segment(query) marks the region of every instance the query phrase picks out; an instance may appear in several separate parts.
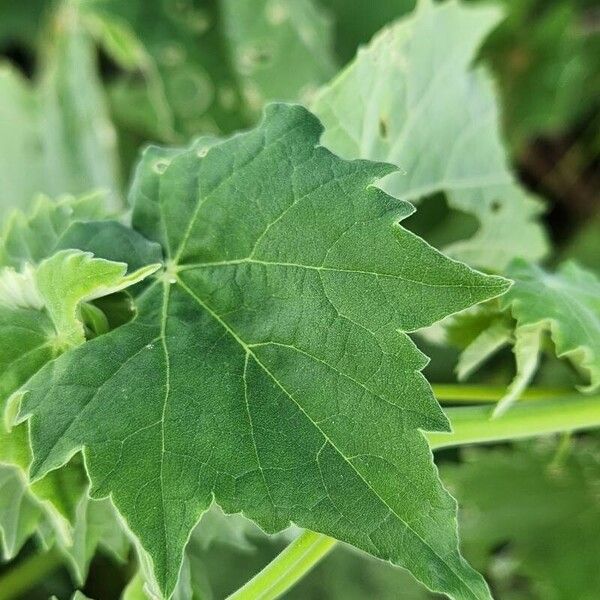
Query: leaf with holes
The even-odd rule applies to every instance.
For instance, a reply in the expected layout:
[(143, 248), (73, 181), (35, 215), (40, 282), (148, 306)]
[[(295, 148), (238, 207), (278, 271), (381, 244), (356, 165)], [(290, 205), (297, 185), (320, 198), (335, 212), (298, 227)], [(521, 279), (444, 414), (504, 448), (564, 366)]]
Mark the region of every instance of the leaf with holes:
[(367, 47), (359, 51), (354, 61), (328, 85), (323, 88), (312, 106), (325, 125), (324, 145), (345, 157), (387, 161), (397, 165), (405, 172), (390, 173), (380, 185), (393, 196), (412, 201), (439, 192), (445, 193), (452, 208), (472, 214), (481, 226), (471, 238), (457, 242), (446, 248), (451, 254), (476, 266), (502, 271), (514, 257), (538, 259), (546, 252), (546, 245), (542, 229), (535, 219), (541, 208), (517, 183), (509, 168), (499, 133), (498, 105), (489, 75), (481, 67), (472, 69), (472, 63), (484, 38), (499, 20), (499, 12), (493, 7), (472, 7), (453, 1), (440, 4), (421, 0), (414, 14), (382, 30)]
[(33, 454), (31, 477), (39, 478), (83, 449), (95, 499), (109, 494), (153, 566), (155, 591), (168, 598), (174, 591), (188, 535), (214, 497), (227, 513), (242, 511), (268, 532), (280, 531), (291, 522), (335, 537), (409, 569), (426, 584), (455, 598), (489, 598), (484, 580), (465, 563), (458, 552), (454, 502), (440, 484), (422, 430), (448, 430), (448, 423), (420, 371), (427, 362), (406, 333), (507, 290), (507, 280), (483, 275), (445, 257), (397, 223), (413, 211), (409, 204), (393, 199), (372, 184), (393, 170), (392, 165), (340, 159), (318, 144), (322, 126), (300, 106), (271, 105), (259, 128), (199, 151), (195, 146), (178, 152), (148, 149), (138, 169), (131, 195), (134, 202), (133, 227), (163, 246), (165, 270), (138, 298), (136, 319), (71, 351), (46, 366), (27, 384), (18, 420), (29, 419)]
[(131, 0), (125, 3), (115, 0), (106, 0), (101, 3), (85, 3), (82, 8), (85, 21), (107, 50), (129, 72), (110, 85), (109, 91), (117, 123), (146, 137), (170, 141), (199, 133), (230, 132), (255, 122), (267, 100), (305, 100), (333, 75), (336, 66), (333, 57), (331, 23), (315, 0), (217, 0), (212, 2), (196, 3), (191, 0)]

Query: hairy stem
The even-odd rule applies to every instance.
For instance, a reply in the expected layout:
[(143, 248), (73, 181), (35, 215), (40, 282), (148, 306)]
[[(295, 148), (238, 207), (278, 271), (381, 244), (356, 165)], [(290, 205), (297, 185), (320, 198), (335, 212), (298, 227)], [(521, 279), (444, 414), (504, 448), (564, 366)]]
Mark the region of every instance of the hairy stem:
[(228, 598), (228, 600), (272, 600), (279, 597), (299, 580), (323, 558), (336, 545), (336, 540), (327, 536), (309, 531), (305, 531), (295, 540), (269, 564), (252, 579)]
[(0, 600), (9, 600), (28, 597), (27, 592), (38, 584), (43, 580), (52, 572), (61, 566), (63, 559), (57, 550), (52, 550), (43, 554), (35, 554), (29, 557), (0, 577)]
[[(569, 432), (596, 427), (600, 427), (600, 396), (569, 396), (560, 400), (543, 398), (565, 395), (565, 390), (555, 390), (555, 394), (547, 394), (548, 390), (537, 390), (531, 389), (527, 395), (531, 399), (535, 399), (539, 402), (518, 404), (500, 417), (491, 419), (491, 408), (484, 406), (449, 408), (445, 411), (454, 430), (450, 433), (427, 433), (426, 436), (432, 449), (479, 443), (503, 441), (561, 432)], [(337, 541), (327, 536), (309, 531), (305, 531), (268, 565), (240, 589), (230, 596), (227, 600), (273, 600), (279, 597), (295, 584), (333, 548)], [(464, 399), (468, 395), (471, 400), (495, 401), (502, 397), (505, 388), (484, 386), (433, 386), (437, 396), (444, 396), (448, 399)]]

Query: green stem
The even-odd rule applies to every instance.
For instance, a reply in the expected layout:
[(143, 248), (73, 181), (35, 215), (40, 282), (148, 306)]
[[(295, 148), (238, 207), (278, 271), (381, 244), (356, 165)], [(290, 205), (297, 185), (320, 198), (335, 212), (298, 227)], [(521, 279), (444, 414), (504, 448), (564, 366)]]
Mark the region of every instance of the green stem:
[[(475, 385), (469, 384), (433, 384), (432, 387), (434, 394), (439, 402), (466, 403), (491, 403), (499, 401), (506, 393), (506, 386)], [(539, 400), (569, 396), (573, 396), (573, 389), (567, 388), (549, 388), (539, 387), (525, 390), (520, 396), (520, 400)]]
[(272, 600), (279, 597), (290, 588), (321, 560), (336, 544), (336, 540), (324, 535), (309, 531), (305, 531), (287, 547), (269, 564), (245, 585), (230, 596), (227, 600)]
[[(432, 449), (471, 444), (503, 441), (561, 432), (569, 432), (596, 427), (600, 427), (600, 396), (583, 396), (579, 395), (558, 400), (554, 399), (543, 400), (531, 389), (528, 398), (541, 400), (533, 404), (525, 403), (516, 405), (500, 417), (492, 419), (490, 407), (484, 406), (449, 408), (445, 411), (452, 425), (452, 433), (427, 433), (426, 436)], [(287, 591), (324, 557), (336, 545), (336, 539), (306, 530), (268, 565), (240, 589), (231, 595), (227, 600), (274, 600)], [(505, 388), (473, 386), (472, 399), (488, 398), (498, 400)], [(443, 393), (454, 394), (460, 387), (463, 392), (468, 386), (443, 386)], [(556, 394), (564, 396), (564, 390), (556, 390)]]
[(61, 566), (63, 559), (58, 550), (52, 550), (43, 554), (35, 554), (25, 560), (0, 577), (0, 600), (11, 600), (17, 598), (23, 598), (27, 597), (27, 592), (38, 584), (43, 580), (52, 572)]
[(445, 410), (452, 426), (452, 433), (433, 432), (426, 435), (432, 449), (478, 443), (485, 443), (512, 440), (555, 433), (600, 427), (600, 395), (588, 396), (578, 395), (561, 399), (541, 400), (534, 403), (524, 403), (513, 406), (506, 414), (492, 419), (490, 408), (483, 406), (449, 408)]

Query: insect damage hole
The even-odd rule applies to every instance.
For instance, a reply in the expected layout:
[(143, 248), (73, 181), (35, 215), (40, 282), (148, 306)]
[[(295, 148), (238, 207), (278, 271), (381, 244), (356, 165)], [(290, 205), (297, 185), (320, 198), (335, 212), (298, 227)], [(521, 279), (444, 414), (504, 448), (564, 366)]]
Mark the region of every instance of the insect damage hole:
[(495, 214), (499, 213), (502, 208), (502, 203), (500, 200), (496, 199), (491, 202), (490, 207), (491, 212)]
[(382, 139), (387, 139), (388, 133), (388, 125), (387, 118), (383, 116), (380, 116), (378, 124), (379, 130), (379, 134)]

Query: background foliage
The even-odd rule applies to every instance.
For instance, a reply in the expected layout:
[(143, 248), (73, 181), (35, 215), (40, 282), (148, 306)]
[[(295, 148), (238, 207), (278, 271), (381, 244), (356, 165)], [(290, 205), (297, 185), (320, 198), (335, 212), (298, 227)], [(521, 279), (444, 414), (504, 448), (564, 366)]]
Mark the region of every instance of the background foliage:
[[(595, 2), (530, 0), (433, 4), (408, 0), (354, 1), (350, 11), (346, 0), (29, 0), (0, 6), (0, 218), (4, 224), (0, 261), (3, 267), (17, 267), (25, 239), (32, 263), (40, 263), (50, 252), (73, 246), (61, 236), (74, 221), (108, 219), (125, 208), (127, 191), (141, 149), (149, 143), (183, 146), (200, 137), (200, 145), (256, 124), (265, 104), (272, 100), (297, 101), (313, 109), (326, 125), (323, 143), (345, 157), (391, 161), (407, 172), (382, 182), (386, 191), (416, 203), (419, 209), (403, 224), (435, 246), (480, 269), (511, 276), (518, 282), (508, 296), (461, 315), (413, 338), (432, 359), (426, 373), (432, 382), (446, 383), (460, 378), (510, 387), (502, 407), (518, 401), (528, 384), (595, 389), (598, 384), (600, 237), (600, 18)], [(594, 559), (600, 552), (598, 536), (593, 534), (599, 515), (600, 451), (595, 433), (558, 439), (437, 453), (442, 479), (460, 503), (461, 549), (501, 599), (589, 599), (600, 596), (600, 583)], [(25, 598), (69, 597), (79, 587), (92, 599), (144, 599), (137, 561), (108, 501), (89, 500), (81, 463), (76, 460), (29, 489), (19, 469), (29, 461), (4, 440), (0, 453), (0, 487), (0, 534), (4, 574), (43, 550), (51, 572)], [(241, 516), (226, 516), (213, 507), (194, 531), (186, 555), (180, 597), (221, 598), (241, 585), (287, 543), (294, 532), (269, 537)], [(431, 594), (402, 571), (341, 545), (286, 597), (299, 599), (378, 598), (433, 598)], [(1, 403), (31, 374), (19, 369), (15, 381), (0, 385)], [(129, 239), (141, 267), (157, 250)], [(122, 291), (112, 324), (126, 321), (128, 291)], [(35, 333), (22, 343), (43, 362), (54, 356), (37, 349)], [(544, 303), (522, 311), (523, 301), (545, 288)], [(89, 315), (87, 336), (101, 334), (104, 326)], [(70, 234), (108, 245), (86, 228)], [(450, 165), (450, 148), (459, 140), (458, 161)], [(8, 370), (10, 356), (0, 346), (0, 365)], [(66, 502), (60, 491), (66, 486), (77, 492)], [(36, 321), (31, 330), (42, 331), (49, 324)], [(484, 178), (480, 185), (465, 186), (464, 181)], [(16, 207), (29, 216), (8, 216)], [(114, 224), (113, 236), (127, 235)]]

